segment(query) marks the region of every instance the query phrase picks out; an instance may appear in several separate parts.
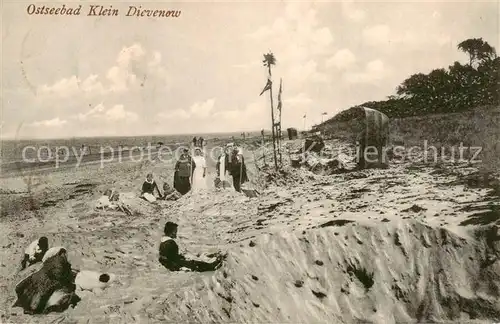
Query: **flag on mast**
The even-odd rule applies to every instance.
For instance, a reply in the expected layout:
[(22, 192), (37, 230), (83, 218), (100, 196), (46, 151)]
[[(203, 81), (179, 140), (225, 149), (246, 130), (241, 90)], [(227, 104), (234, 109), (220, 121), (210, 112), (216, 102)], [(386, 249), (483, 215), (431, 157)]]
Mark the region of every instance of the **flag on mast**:
[(265, 91), (270, 90), (272, 86), (272, 82), (270, 78), (268, 78), (267, 83), (263, 90), (262, 91), (259, 96), (261, 96)]
[(277, 108), (281, 113), (282, 105), (282, 101), (281, 97), (282, 93), (282, 79), (280, 79), (280, 86), (278, 96), (278, 103)]

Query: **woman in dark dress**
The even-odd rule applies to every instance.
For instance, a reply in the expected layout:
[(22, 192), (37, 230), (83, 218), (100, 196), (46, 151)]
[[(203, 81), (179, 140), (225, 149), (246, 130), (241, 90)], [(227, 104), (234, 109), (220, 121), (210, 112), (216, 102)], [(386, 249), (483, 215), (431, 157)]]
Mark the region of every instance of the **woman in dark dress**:
[(174, 181), (174, 187), (180, 194), (184, 195), (188, 193), (191, 189), (191, 181), (194, 170), (196, 168), (196, 164), (188, 153), (188, 149), (185, 149), (179, 160), (177, 162), (175, 166)]

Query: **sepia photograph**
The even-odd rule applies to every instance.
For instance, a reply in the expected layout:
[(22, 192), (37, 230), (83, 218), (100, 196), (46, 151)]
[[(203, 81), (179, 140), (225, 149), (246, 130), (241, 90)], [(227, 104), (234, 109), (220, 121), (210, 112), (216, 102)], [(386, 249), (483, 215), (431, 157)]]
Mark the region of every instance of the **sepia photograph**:
[(373, 323), (500, 323), (500, 4), (499, 0), (383, 1), (332, 0), (270, 1), (1, 0), (0, 215), (0, 324), (49, 323)]

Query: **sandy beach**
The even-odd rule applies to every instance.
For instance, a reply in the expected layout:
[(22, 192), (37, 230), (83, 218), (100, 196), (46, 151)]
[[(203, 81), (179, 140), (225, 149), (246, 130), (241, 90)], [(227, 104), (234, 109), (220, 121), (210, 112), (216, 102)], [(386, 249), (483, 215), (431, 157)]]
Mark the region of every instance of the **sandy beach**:
[[(246, 150), (252, 185), (262, 193), (258, 198), (249, 198), (230, 189), (189, 194), (174, 202), (162, 201), (152, 204), (137, 198), (132, 206), (134, 214), (129, 216), (117, 211), (100, 211), (93, 208), (95, 202), (107, 188), (137, 195), (147, 172), (153, 172), (159, 182), (172, 182), (172, 163), (117, 163), (101, 169), (92, 163), (74, 170), (40, 173), (35, 176), (2, 178), (2, 202), (16, 208), (16, 212), (2, 216), (1, 254), (2, 298), (2, 322), (19, 323), (30, 321), (75, 323), (216, 322), (312, 322), (349, 323), (363, 321), (374, 323), (390, 323), (414, 321), (464, 321), (500, 317), (499, 296), (500, 252), (495, 241), (498, 236), (498, 198), (490, 187), (477, 187), (467, 178), (477, 170), (471, 166), (454, 164), (435, 166), (408, 162), (394, 165), (385, 170), (366, 170), (323, 176), (304, 169), (286, 167), (281, 175), (270, 176), (264, 170), (258, 171), (252, 159), (254, 152)], [(117, 280), (101, 293), (86, 292), (81, 294), (81, 302), (63, 313), (31, 316), (23, 314), (22, 309), (11, 307), (15, 299), (14, 286), (22, 278), (35, 270), (36, 265), (18, 274), (18, 268), (23, 250), (32, 240), (42, 235), (48, 236), (51, 246), (63, 245), (67, 248), (72, 266), (77, 269), (101, 271), (116, 274)], [(179, 244), (185, 252), (201, 257), (219, 250), (228, 252), (228, 259), (220, 270), (206, 273), (170, 272), (157, 262), (158, 246), (164, 223), (169, 220), (179, 223)], [(36, 208), (23, 208), (19, 201), (30, 198), (37, 203)], [(213, 163), (208, 170), (208, 178), (213, 179), (215, 170)], [(328, 145), (340, 146), (346, 144), (332, 140)], [(478, 235), (492, 230), (493, 236)], [(32, 179), (30, 190), (26, 178)]]

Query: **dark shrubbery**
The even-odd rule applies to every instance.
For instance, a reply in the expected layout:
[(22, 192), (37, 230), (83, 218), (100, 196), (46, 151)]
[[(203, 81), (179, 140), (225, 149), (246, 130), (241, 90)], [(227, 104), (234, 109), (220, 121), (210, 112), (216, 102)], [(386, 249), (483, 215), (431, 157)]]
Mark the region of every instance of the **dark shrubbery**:
[[(469, 57), (469, 63), (464, 65), (456, 62), (447, 69), (442, 68), (433, 70), (429, 74), (417, 73), (404, 80), (396, 89), (397, 96), (389, 96), (387, 100), (366, 102), (361, 105), (381, 111), (391, 118), (397, 118), (442, 113), (462, 112), (479, 106), (496, 105), (500, 104), (500, 85), (499, 81), (500, 65), (500, 60), (494, 48), (480, 38), (466, 40), (458, 44), (458, 49), (466, 53)], [(349, 116), (341, 116), (342, 112), (335, 116), (335, 121), (341, 121)]]

